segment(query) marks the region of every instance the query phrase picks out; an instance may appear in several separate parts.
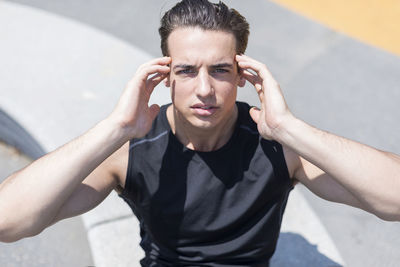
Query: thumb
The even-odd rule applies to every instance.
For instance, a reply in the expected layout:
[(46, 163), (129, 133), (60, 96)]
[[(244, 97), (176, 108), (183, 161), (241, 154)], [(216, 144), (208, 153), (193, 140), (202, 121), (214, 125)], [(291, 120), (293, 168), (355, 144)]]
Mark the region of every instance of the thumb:
[(158, 114), (160, 109), (159, 105), (155, 104), (154, 104), (149, 107), (150, 115), (150, 116), (153, 121), (157, 115)]
[(258, 124), (260, 113), (260, 109), (256, 107), (252, 107), (249, 112), (251, 117), (252, 117), (253, 121)]

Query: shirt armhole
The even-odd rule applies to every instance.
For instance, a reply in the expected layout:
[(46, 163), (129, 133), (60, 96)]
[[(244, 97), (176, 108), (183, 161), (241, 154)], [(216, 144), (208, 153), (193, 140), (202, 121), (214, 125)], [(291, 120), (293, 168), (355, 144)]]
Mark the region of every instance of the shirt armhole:
[(280, 156), (282, 160), (281, 161), (282, 163), (280, 167), (282, 172), (282, 173), (289, 182), (291, 187), (291, 189), (293, 189), (296, 183), (294, 179), (291, 179), (289, 171), (285, 157), (282, 145), (278, 142), (274, 141), (275, 144), (279, 152)]
[(125, 185), (122, 191), (119, 195), (122, 197), (125, 197), (129, 195), (131, 191), (131, 184), (133, 160), (133, 149), (131, 148), (134, 141), (135, 140), (130, 140), (129, 145), (129, 151), (128, 162), (127, 171), (125, 179)]

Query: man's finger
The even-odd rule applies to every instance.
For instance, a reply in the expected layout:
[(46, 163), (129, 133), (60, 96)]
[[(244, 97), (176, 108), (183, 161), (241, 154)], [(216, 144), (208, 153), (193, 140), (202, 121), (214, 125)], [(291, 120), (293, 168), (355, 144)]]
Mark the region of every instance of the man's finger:
[[(137, 70), (135, 74), (128, 83), (129, 84), (136, 80), (140, 77), (141, 81), (146, 81), (148, 76), (157, 72), (163, 72), (163, 69), (166, 70), (165, 68), (169, 68), (169, 66), (168, 66), (171, 62), (171, 58), (169, 57), (160, 57), (147, 62), (141, 65)], [(159, 70), (159, 67), (163, 67), (161, 68)]]
[(259, 119), (260, 115), (260, 109), (256, 107), (252, 107), (249, 112), (251, 117), (252, 118), (254, 122), (258, 124)]
[(138, 80), (143, 82), (147, 82), (149, 76), (153, 74), (160, 73), (166, 74), (170, 72), (170, 67), (169, 67), (165, 65), (150, 65), (152, 66), (143, 67), (139, 70), (137, 72), (134, 77), (133, 77), (129, 83), (130, 84), (132, 85), (136, 83)]
[(248, 80), (254, 87), (256, 83), (260, 81), (259, 80), (260, 78), (256, 75), (252, 73), (245, 69), (242, 69), (242, 73), (241, 75), (247, 80)]
[(256, 75), (246, 70), (243, 70), (242, 72), (242, 76), (252, 84), (256, 90), (257, 93), (261, 102), (263, 102), (264, 93), (263, 91), (262, 82), (260, 78)]
[(163, 80), (168, 76), (168, 73), (157, 73), (157, 74), (153, 76), (147, 80), (147, 84), (146, 86), (149, 91), (150, 91), (149, 93), (151, 94), (156, 86)]
[(146, 81), (150, 75), (159, 73), (166, 74), (170, 72), (170, 67), (162, 65), (153, 65), (141, 70), (139, 76), (143, 76), (139, 78), (145, 78)]
[(141, 65), (139, 68), (145, 68), (154, 65), (167, 65), (171, 63), (171, 57), (160, 57), (151, 60)]
[(243, 55), (238, 55), (237, 54), (236, 59), (240, 68), (246, 69), (250, 69), (256, 72), (264, 82), (266, 82), (267, 86), (274, 86), (278, 85), (278, 84), (273, 77), (271, 73), (265, 65), (247, 56)]
[[(250, 69), (254, 71), (262, 78), (268, 78), (268, 75), (269, 73), (265, 66), (264, 67), (261, 63), (254, 61), (249, 61), (245, 60), (243, 61), (238, 61), (239, 67), (243, 69)], [(271, 77), (272, 79), (272, 76)]]

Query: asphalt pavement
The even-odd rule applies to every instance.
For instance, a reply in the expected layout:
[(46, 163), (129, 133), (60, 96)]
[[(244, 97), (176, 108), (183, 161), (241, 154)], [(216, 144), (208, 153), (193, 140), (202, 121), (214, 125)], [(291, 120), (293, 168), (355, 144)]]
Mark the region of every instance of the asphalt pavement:
[[(268, 1), (254, 1), (251, 5), (246, 1), (226, 1), (244, 14), (249, 20), (251, 27), (248, 54), (266, 63), (281, 85), (290, 107), (297, 116), (318, 127), (382, 149), (400, 153), (400, 143), (397, 136), (400, 131), (398, 124), (400, 92), (399, 88), (400, 58), (387, 52), (361, 43), (284, 9)], [(374, 216), (359, 210), (320, 200), (300, 186), (300, 190), (323, 223), (345, 262), (345, 266), (357, 267), (388, 266), (397, 266), (400, 261), (400, 223), (384, 222)], [(122, 0), (117, 2), (109, 0), (91, 1), (70, 0), (72, 1), (14, 0), (9, 2), (17, 3), (69, 18), (104, 32), (125, 41), (129, 45), (137, 47), (155, 57), (160, 55), (157, 29), (162, 12), (168, 9), (175, 1), (136, 1)], [(66, 247), (62, 249), (54, 247), (51, 253), (41, 253), (40, 260), (48, 262), (45, 266), (54, 266), (52, 260), (63, 256), (78, 244), (80, 255), (69, 254), (68, 259), (80, 258), (80, 263), (68, 266), (92, 265), (90, 254), (82, 225), (77, 220), (54, 230), (54, 235), (76, 232), (81, 239), (76, 238), (69, 244), (66, 236), (56, 238), (51, 236), (50, 240), (62, 240)], [(21, 255), (37, 244), (48, 243), (36, 238), (35, 245), (25, 245), (21, 243), (0, 245), (0, 263), (21, 260)], [(247, 87), (238, 93), (252, 103), (256, 103), (254, 95), (245, 93), (252, 88)], [(2, 154), (2, 159), (10, 156)]]

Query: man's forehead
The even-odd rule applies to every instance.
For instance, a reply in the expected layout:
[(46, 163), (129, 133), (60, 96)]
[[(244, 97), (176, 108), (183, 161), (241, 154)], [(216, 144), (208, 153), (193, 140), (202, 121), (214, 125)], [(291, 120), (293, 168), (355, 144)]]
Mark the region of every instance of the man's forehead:
[(168, 39), (168, 46), (172, 62), (176, 64), (185, 64), (196, 65), (207, 62), (208, 65), (213, 64), (234, 63), (234, 59), (236, 54), (236, 41), (233, 34), (221, 31), (204, 30), (197, 28), (178, 28), (173, 31)]

